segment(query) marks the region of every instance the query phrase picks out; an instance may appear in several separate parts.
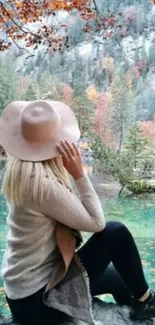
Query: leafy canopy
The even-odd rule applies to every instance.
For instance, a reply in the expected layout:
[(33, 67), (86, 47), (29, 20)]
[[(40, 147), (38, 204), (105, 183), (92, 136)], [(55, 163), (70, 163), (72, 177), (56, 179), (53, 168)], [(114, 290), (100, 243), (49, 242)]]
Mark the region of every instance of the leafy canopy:
[[(98, 0), (54, 0), (50, 1), (46, 0), (41, 1), (31, 0), (2, 0), (0, 3), (0, 51), (8, 49), (13, 43), (17, 44), (19, 40), (24, 40), (25, 44), (27, 47), (31, 46), (38, 47), (39, 44), (43, 44), (49, 47), (60, 49), (67, 46), (68, 30), (71, 24), (75, 23), (74, 14), (79, 16), (83, 22), (83, 32), (90, 36), (95, 33), (99, 33), (102, 31), (106, 31), (106, 36), (110, 38), (113, 37), (113, 29), (118, 21), (113, 13), (109, 12), (105, 15), (100, 10), (98, 4)], [(68, 20), (68, 23), (62, 23), (59, 19), (55, 19), (55, 17), (60, 12), (73, 14), (72, 20)]]

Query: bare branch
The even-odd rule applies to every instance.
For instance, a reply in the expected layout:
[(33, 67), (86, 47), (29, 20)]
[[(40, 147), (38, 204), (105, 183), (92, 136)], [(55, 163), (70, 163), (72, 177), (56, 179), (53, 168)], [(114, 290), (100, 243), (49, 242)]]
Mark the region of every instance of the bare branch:
[(96, 0), (93, 0), (94, 7), (96, 11), (97, 14), (100, 14), (100, 11), (97, 5)]
[(21, 47), (13, 38), (12, 40), (15, 45), (16, 45), (19, 50), (25, 51), (31, 56), (36, 56), (30, 52), (26, 47)]

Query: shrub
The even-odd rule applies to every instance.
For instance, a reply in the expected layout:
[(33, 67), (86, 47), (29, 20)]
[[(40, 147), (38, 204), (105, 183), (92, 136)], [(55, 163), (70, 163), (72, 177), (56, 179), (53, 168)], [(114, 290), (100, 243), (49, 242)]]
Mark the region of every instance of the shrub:
[(149, 186), (146, 182), (145, 180), (141, 179), (140, 180), (136, 180), (129, 182), (126, 186), (131, 192), (136, 193), (144, 193), (148, 192), (150, 187)]

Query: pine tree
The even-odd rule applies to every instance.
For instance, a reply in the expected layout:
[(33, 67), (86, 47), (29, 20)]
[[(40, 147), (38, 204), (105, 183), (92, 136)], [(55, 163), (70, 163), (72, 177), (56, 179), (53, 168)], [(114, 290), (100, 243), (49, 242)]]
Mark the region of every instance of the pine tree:
[(148, 140), (147, 138), (143, 136), (142, 131), (140, 127), (136, 122), (130, 129), (129, 133), (124, 146), (125, 151), (127, 151), (128, 155), (133, 162), (134, 169), (135, 168), (137, 168), (137, 161), (145, 155), (147, 157), (150, 152)]
[(2, 111), (5, 106), (9, 103), (14, 100), (17, 100), (19, 95), (17, 95), (17, 85), (18, 79), (17, 75), (15, 71), (15, 64), (13, 64), (13, 59), (11, 55), (1, 55), (0, 58), (0, 112)]
[(86, 96), (85, 92), (83, 96), (74, 96), (72, 101), (71, 103), (71, 107), (73, 110), (75, 114), (78, 121), (79, 127), (81, 131), (82, 134), (88, 133), (86, 134), (91, 134), (93, 125), (94, 108), (94, 104), (88, 100), (87, 95)]
[(26, 90), (23, 96), (23, 100), (30, 101), (36, 100), (36, 94), (34, 88), (32, 84), (30, 84)]
[(122, 152), (121, 151), (125, 137), (131, 124), (133, 116), (132, 105), (133, 94), (132, 89), (132, 85), (128, 84), (124, 76), (119, 75), (114, 78), (113, 84), (111, 88), (111, 92), (113, 100), (111, 111), (111, 130), (113, 134), (116, 144), (118, 144), (118, 152)]
[(46, 70), (41, 76), (40, 81), (39, 79), (38, 86), (39, 94), (40, 98), (45, 99), (57, 100), (61, 100), (62, 98), (62, 85), (60, 81), (53, 75), (50, 75)]

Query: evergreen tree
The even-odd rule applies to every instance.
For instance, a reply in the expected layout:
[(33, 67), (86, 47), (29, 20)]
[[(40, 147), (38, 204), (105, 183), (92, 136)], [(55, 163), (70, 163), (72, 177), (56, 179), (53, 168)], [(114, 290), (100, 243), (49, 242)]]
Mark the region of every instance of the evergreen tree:
[(154, 67), (155, 65), (155, 45), (153, 42), (151, 46), (150, 45), (149, 53), (149, 57), (148, 58), (150, 65)]
[(20, 95), (17, 94), (17, 89), (18, 79), (17, 75), (15, 71), (16, 68), (11, 55), (1, 55), (0, 58), (0, 113), (6, 105), (12, 101), (17, 100)]
[(30, 101), (36, 100), (36, 94), (34, 88), (32, 84), (30, 84), (26, 90), (23, 96), (23, 100)]
[(139, 125), (136, 122), (130, 129), (128, 136), (125, 143), (124, 149), (127, 153), (129, 157), (129, 158), (133, 163), (133, 167), (136, 168), (137, 168), (137, 162), (139, 159), (146, 158), (151, 154), (151, 151), (149, 147), (148, 139), (145, 137), (143, 135)]
[(93, 103), (89, 101), (85, 92), (83, 96), (74, 96), (71, 104), (71, 108), (72, 108), (77, 118), (79, 126), (80, 129), (82, 134), (87, 133), (87, 134), (91, 134), (92, 133), (93, 121), (94, 111), (94, 107)]
[(40, 81), (39, 79), (37, 86), (38, 96), (39, 97), (43, 99), (61, 100), (62, 98), (62, 84), (55, 76), (51, 75), (46, 71), (41, 75)]
[(111, 129), (116, 143), (118, 143), (118, 152), (120, 152), (122, 148), (124, 140), (132, 121), (133, 117), (133, 111), (132, 104), (133, 96), (132, 85), (128, 84), (127, 83), (124, 76), (119, 75), (114, 78), (114, 79), (111, 92), (113, 100), (111, 114)]

